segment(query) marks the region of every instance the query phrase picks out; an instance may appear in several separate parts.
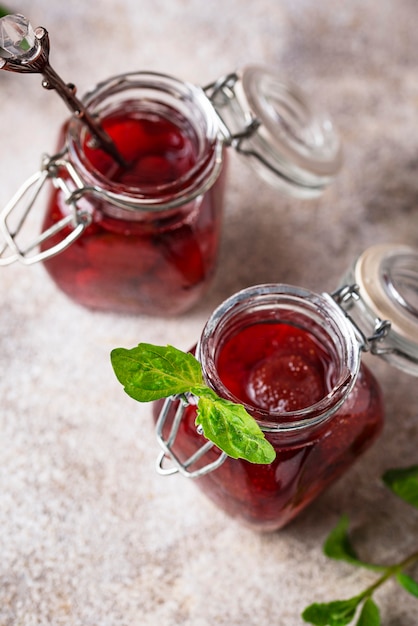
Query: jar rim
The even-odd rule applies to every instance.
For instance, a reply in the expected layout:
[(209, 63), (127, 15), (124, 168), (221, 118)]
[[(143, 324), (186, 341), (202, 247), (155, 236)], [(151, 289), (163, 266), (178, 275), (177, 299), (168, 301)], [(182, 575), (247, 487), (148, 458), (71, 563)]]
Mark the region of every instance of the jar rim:
[[(138, 71), (117, 75), (99, 83), (83, 97), (83, 102), (91, 113), (96, 115), (102, 113), (106, 102), (113, 98), (119, 98), (130, 93), (142, 94), (144, 104), (153, 106), (160, 102), (168, 105), (181, 114), (199, 136), (201, 142), (197, 161), (184, 176), (166, 184), (143, 187), (137, 186), (133, 187), (115, 183), (95, 169), (92, 173), (82, 148), (82, 140), (86, 133), (86, 128), (78, 118), (71, 118), (67, 130), (67, 149), (74, 165), (85, 183), (93, 193), (106, 197), (117, 206), (129, 211), (160, 211), (184, 205), (209, 189), (219, 176), (223, 163), (223, 138), (219, 130), (219, 119), (209, 99), (201, 88), (168, 75), (155, 72)], [(186, 118), (183, 110), (194, 116)], [(120, 99), (121, 106), (126, 99)], [(203, 129), (197, 126), (204, 123)]]
[[(196, 352), (198, 359), (201, 363), (206, 381), (220, 395), (233, 402), (242, 404), (250, 414), (254, 415), (262, 430), (270, 432), (296, 431), (322, 423), (331, 417), (341, 406), (354, 386), (360, 366), (360, 346), (353, 326), (342, 310), (328, 293), (320, 295), (306, 289), (284, 284), (263, 284), (241, 290), (223, 302), (213, 313), (204, 327)], [(215, 344), (222, 334), (226, 324), (238, 316), (245, 313), (247, 306), (249, 311), (267, 311), (269, 307), (277, 311), (297, 307), (299, 312), (306, 315), (306, 320), (315, 318), (315, 324), (334, 346), (340, 357), (340, 370), (331, 390), (317, 402), (305, 408), (287, 412), (274, 411), (259, 408), (244, 402), (232, 394), (221, 380), (216, 368), (215, 355)]]

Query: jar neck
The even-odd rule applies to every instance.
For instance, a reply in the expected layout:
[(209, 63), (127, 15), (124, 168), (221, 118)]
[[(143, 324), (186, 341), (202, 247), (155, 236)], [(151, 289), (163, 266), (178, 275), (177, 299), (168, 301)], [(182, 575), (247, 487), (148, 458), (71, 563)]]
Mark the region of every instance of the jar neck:
[[(239, 292), (227, 300), (216, 309), (206, 324), (197, 348), (197, 357), (201, 363), (206, 383), (221, 396), (231, 401), (243, 404), (248, 412), (256, 419), (263, 430), (271, 432), (296, 431), (314, 427), (331, 417), (341, 406), (352, 389), (357, 377), (360, 364), (360, 348), (353, 327), (340, 307), (327, 295), (318, 295), (304, 289), (280, 284), (268, 284), (249, 288)], [(308, 333), (328, 356), (332, 371), (328, 389), (324, 396), (311, 405), (294, 411), (282, 410), (267, 410), (236, 397), (225, 385), (221, 379), (218, 370), (218, 361), (221, 350), (228, 340), (253, 324), (270, 324), (272, 323), (289, 325)]]
[[(222, 169), (223, 142), (218, 127), (219, 118), (202, 89), (168, 76), (155, 73), (138, 72), (120, 75), (101, 83), (82, 99), (89, 110), (100, 122), (111, 117), (121, 119), (128, 116), (133, 119), (143, 118), (154, 120), (161, 119), (172, 124), (193, 148), (193, 158), (189, 167), (171, 179), (150, 183), (137, 179), (134, 183), (115, 180), (108, 173), (104, 174), (89, 157), (89, 131), (79, 119), (72, 118), (68, 125), (66, 139), (68, 157), (86, 186), (92, 193), (106, 199), (119, 210), (156, 212), (181, 206), (203, 193), (213, 185)], [(116, 144), (118, 138), (112, 137)]]

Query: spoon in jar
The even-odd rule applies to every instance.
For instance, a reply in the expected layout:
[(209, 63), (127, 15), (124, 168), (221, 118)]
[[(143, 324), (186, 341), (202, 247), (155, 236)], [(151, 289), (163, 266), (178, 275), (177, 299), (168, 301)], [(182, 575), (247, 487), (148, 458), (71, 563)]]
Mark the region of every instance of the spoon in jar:
[(76, 86), (71, 83), (66, 84), (50, 65), (49, 60), (50, 43), (48, 33), (45, 28), (41, 27), (34, 29), (27, 18), (19, 14), (11, 14), (0, 18), (0, 69), (21, 73), (40, 73), (43, 77), (42, 86), (49, 90), (55, 90), (64, 101), (75, 116), (83, 122), (88, 127), (96, 145), (106, 152), (123, 168), (127, 168), (128, 164), (120, 154), (112, 140), (94, 117), (76, 96)]

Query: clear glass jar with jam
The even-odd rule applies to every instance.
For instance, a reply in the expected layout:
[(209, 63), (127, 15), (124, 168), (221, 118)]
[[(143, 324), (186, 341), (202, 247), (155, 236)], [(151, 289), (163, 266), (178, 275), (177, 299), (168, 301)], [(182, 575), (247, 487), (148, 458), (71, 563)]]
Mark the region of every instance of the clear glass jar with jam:
[[(0, 264), (5, 265), (17, 260), (27, 264), (41, 260), (57, 286), (76, 302), (92, 309), (159, 315), (174, 315), (184, 312), (197, 302), (209, 285), (216, 267), (222, 218), (228, 147), (237, 150), (261, 176), (287, 194), (307, 198), (316, 196), (330, 183), (339, 168), (341, 157), (339, 142), (329, 119), (313, 113), (298, 89), (280, 80), (265, 68), (251, 66), (222, 78), (204, 89), (163, 74), (140, 72), (116, 76), (100, 84), (83, 99), (84, 105), (110, 137), (127, 165), (123, 167), (95, 144), (87, 126), (74, 116), (66, 122), (60, 133), (58, 154), (44, 159), (42, 170), (28, 181), (0, 215), (0, 230), (4, 241), (0, 248)], [(52, 190), (46, 204), (41, 235), (35, 241), (24, 238), (22, 226), (29, 209), (38, 203), (44, 183), (49, 183)]]
[(379, 383), (361, 359), (362, 351), (370, 351), (411, 374), (418, 376), (418, 252), (405, 247), (379, 246), (368, 249), (356, 262), (343, 285), (333, 294), (316, 294), (301, 288), (277, 284), (260, 285), (240, 291), (220, 305), (207, 322), (195, 351), (202, 368), (205, 382), (222, 397), (242, 404), (255, 419), (276, 451), (276, 459), (269, 465), (257, 465), (241, 459), (233, 459), (205, 440), (195, 425), (196, 407), (192, 397), (186, 404), (175, 397), (154, 405), (158, 441), (162, 448), (158, 463), (158, 470), (164, 474), (179, 472), (196, 479), (197, 485), (218, 505), (231, 516), (257, 530), (270, 531), (283, 527), (347, 470), (378, 436), (383, 425), (384, 409)]

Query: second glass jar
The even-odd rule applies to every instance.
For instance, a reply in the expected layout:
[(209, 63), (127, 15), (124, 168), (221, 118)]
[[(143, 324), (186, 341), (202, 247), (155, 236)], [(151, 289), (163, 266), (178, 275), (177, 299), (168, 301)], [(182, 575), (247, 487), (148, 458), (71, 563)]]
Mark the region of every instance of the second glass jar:
[[(157, 429), (165, 451), (161, 459), (161, 469), (169, 457), (185, 472), (197, 477), (197, 483), (210, 498), (230, 515), (258, 530), (271, 531), (283, 527), (334, 481), (370, 446), (381, 430), (383, 421), (383, 405), (379, 385), (369, 370), (360, 360), (360, 345), (353, 326), (331, 296), (320, 296), (303, 289), (282, 285), (261, 285), (239, 292), (218, 308), (208, 321), (196, 350), (206, 382), (222, 397), (242, 404), (257, 421), (276, 452), (276, 460), (269, 465), (255, 465), (243, 460), (226, 457), (215, 447), (210, 447), (201, 458), (194, 457), (203, 440), (195, 425), (196, 407), (192, 400), (185, 408), (178, 401), (168, 400), (163, 408), (156, 404), (155, 415), (161, 414)], [(182, 417), (176, 424), (180, 410)]]
[(418, 251), (406, 245), (378, 244), (366, 249), (353, 263), (338, 289), (332, 294), (318, 294), (293, 286), (277, 284), (255, 286), (237, 293), (219, 306), (208, 320), (195, 351), (206, 383), (222, 397), (242, 404), (255, 419), (276, 451), (276, 459), (269, 465), (255, 465), (241, 459), (232, 459), (204, 438), (195, 425), (196, 403), (194, 398), (170, 398), (154, 407), (157, 437), (162, 450), (158, 459), (158, 471), (163, 474), (181, 473), (194, 479), (211, 499), (232, 516), (258, 530), (276, 530), (288, 523), (346, 470), (373, 442), (382, 428), (384, 409), (380, 387), (374, 376), (361, 360), (361, 354), (367, 351), (412, 376), (418, 376)]

